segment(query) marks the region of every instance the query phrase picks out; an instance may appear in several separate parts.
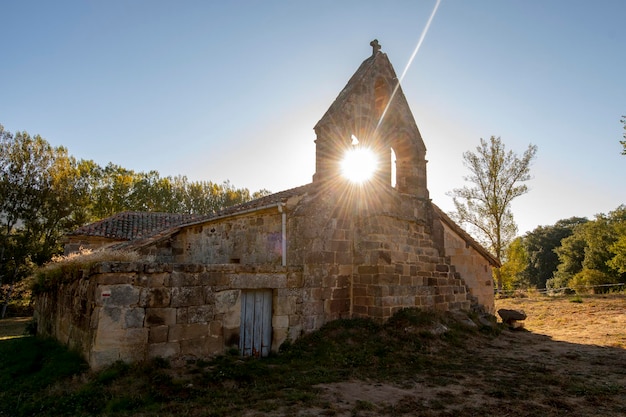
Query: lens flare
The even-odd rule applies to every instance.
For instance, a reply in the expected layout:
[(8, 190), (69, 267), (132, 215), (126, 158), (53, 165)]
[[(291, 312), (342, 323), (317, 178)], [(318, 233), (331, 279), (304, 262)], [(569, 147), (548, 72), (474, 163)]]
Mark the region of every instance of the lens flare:
[(357, 183), (362, 183), (368, 180), (372, 177), (378, 166), (378, 162), (375, 154), (370, 149), (364, 148), (354, 148), (347, 152), (341, 164), (342, 175), (352, 182)]

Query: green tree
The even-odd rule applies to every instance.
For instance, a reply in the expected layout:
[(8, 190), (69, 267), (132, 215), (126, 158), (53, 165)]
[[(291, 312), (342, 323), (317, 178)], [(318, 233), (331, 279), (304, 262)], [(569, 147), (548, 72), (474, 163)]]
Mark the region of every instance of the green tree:
[(582, 271), (585, 257), (586, 240), (584, 234), (581, 230), (585, 225), (580, 225), (574, 228), (572, 235), (562, 239), (561, 246), (555, 249), (559, 262), (557, 269), (552, 278), (548, 280), (546, 286), (555, 289), (567, 287), (569, 282), (574, 275)]
[(3, 282), (11, 287), (8, 291), (9, 297), (14, 284), (28, 274), (31, 264), (41, 265), (61, 250), (60, 239), (63, 234), (81, 224), (84, 220), (78, 196), (80, 182), (78, 164), (74, 158), (69, 156), (66, 149), (62, 147), (53, 147), (39, 135), (32, 137), (26, 132), (18, 132), (14, 135), (6, 131), (0, 124), (0, 217), (2, 224), (0, 235), (0, 256), (2, 260), (0, 271)]
[[(452, 196), (456, 211), (450, 215), (462, 225), (468, 225), (472, 234), (502, 262), (505, 249), (516, 236), (517, 228), (511, 209), (511, 202), (528, 191), (528, 187), (522, 183), (530, 179), (530, 166), (537, 152), (537, 147), (530, 144), (520, 159), (512, 150), (507, 152), (500, 138), (492, 136), (489, 141), (480, 138), (480, 143), (475, 152), (468, 151), (463, 153), (464, 165), (470, 170), (470, 175), (464, 178), (473, 185), (455, 189), (448, 194)], [(502, 282), (499, 269), (495, 269), (494, 276), (498, 289), (502, 289)]]
[(549, 283), (551, 288), (570, 286), (578, 288), (623, 282), (626, 276), (620, 267), (621, 254), (620, 249), (626, 226), (626, 206), (622, 205), (607, 215), (603, 214), (596, 215), (594, 220), (578, 225), (571, 236), (563, 239), (561, 247), (556, 250), (560, 263), (553, 278)]
[(546, 282), (553, 277), (560, 262), (557, 253), (554, 251), (561, 246), (561, 241), (572, 234), (576, 226), (588, 221), (586, 218), (572, 217), (573, 218), (560, 220), (551, 226), (540, 226), (523, 236), (523, 245), (527, 254), (527, 265), (521, 273), (520, 281), (526, 282), (529, 287), (542, 288), (546, 288)]
[(511, 290), (519, 288), (527, 288), (530, 286), (522, 273), (528, 265), (528, 255), (524, 246), (522, 238), (516, 238), (510, 243), (505, 252), (505, 260), (500, 270), (501, 274), (502, 285), (505, 290)]
[(619, 226), (619, 236), (610, 248), (611, 251), (614, 255), (612, 259), (608, 261), (609, 266), (619, 272), (623, 276), (626, 272), (626, 225)]

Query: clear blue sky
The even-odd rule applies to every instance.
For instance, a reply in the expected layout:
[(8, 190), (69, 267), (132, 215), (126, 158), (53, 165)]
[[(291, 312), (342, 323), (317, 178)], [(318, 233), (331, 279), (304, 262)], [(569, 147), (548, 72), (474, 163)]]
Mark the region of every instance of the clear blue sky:
[[(378, 1), (172, 1), (53, 1), (5, 0), (0, 6), (0, 52), (0, 122), (8, 130), (39, 134), (56, 146), (65, 145), (72, 155), (106, 165), (109, 161), (137, 171), (157, 170), (163, 176), (183, 174), (193, 180), (230, 181), (234, 186), (278, 191), (310, 182), (314, 171), (314, 126), (363, 60), (371, 54), (370, 41), (377, 37), (399, 75), (403, 71), (434, 7), (436, 0)], [(401, 84), (427, 147), (429, 189), (434, 202), (448, 212), (453, 206), (446, 192), (464, 185), (462, 152), (476, 148), (481, 137), (500, 136), (507, 147), (520, 155), (530, 143), (539, 146), (529, 193), (514, 201), (513, 210), (521, 233), (571, 217), (607, 213), (626, 201), (626, 156), (620, 156), (623, 128), (618, 119), (626, 113), (626, 0), (533, 0), (521, 1), (477, 0), (442, 0), (423, 44)]]

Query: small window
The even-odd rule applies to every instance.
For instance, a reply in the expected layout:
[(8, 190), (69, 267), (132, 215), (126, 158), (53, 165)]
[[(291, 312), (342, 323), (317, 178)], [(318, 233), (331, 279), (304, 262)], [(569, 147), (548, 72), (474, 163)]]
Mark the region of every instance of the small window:
[(397, 169), (396, 164), (397, 160), (395, 151), (391, 148), (390, 147), (391, 169), (391, 186), (395, 188), (396, 186), (397, 179), (396, 178)]

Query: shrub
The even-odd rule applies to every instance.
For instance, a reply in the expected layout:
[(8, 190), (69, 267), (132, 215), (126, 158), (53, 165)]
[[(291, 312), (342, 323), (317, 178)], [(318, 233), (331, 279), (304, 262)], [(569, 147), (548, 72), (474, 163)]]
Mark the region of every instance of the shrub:
[(608, 275), (598, 270), (584, 268), (581, 272), (574, 275), (569, 282), (569, 286), (574, 289), (578, 293), (589, 293), (587, 292), (599, 293), (608, 291), (606, 287), (597, 287), (606, 284), (613, 284), (617, 282), (614, 279)]

